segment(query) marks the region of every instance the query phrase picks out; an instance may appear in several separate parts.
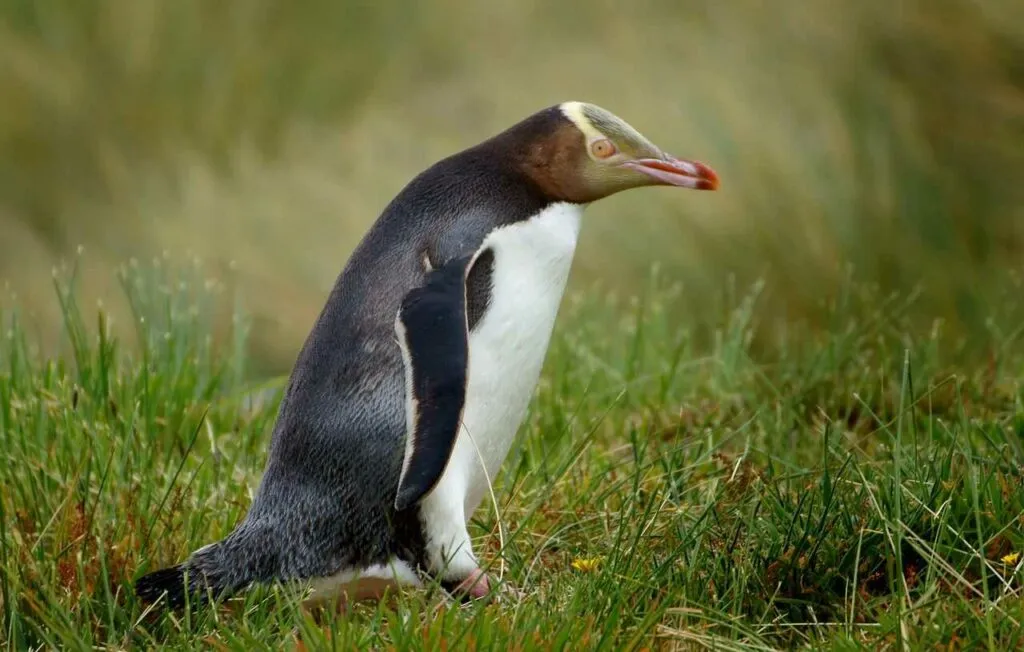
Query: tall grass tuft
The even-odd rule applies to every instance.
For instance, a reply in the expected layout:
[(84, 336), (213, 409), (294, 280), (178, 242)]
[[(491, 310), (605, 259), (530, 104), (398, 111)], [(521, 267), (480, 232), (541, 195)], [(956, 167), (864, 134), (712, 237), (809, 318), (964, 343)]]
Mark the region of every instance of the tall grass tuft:
[(647, 279), (642, 299), (625, 301), (603, 292), (576, 293), (569, 299), (526, 423), (496, 483), (497, 506), (486, 505), (474, 516), (470, 530), (484, 563), (511, 588), (500, 600), (458, 608), (431, 589), (403, 591), (394, 601), (359, 606), (346, 615), (308, 613), (299, 607), (301, 587), (262, 586), (219, 609), (201, 609), (172, 616), (144, 608), (130, 591), (134, 578), (225, 535), (244, 514), (263, 467), (277, 400), (251, 402), (242, 353), (247, 321), (240, 313), (223, 349), (209, 345), (217, 287), (204, 289), (201, 270), (158, 263), (127, 267), (120, 281), (134, 308), (142, 354), (107, 330), (104, 310), (82, 308), (71, 269), (57, 277), (54, 300), (62, 306), (65, 354), (50, 358), (37, 350), (16, 309), (4, 308), (0, 341), (0, 442), (8, 461), (0, 467), (0, 643), (13, 649), (114, 647), (247, 649), (296, 645), (417, 649), (488, 647), (615, 649), (666, 647), (730, 649), (1018, 649), (1024, 642), (1022, 438), (1024, 434), (1021, 332), (994, 315), (985, 346), (1000, 355), (965, 363), (937, 337), (913, 334), (905, 314), (878, 297), (870, 313), (838, 306), (831, 310), (831, 336), (819, 342), (796, 331), (773, 363), (757, 362), (750, 349), (763, 289), (754, 286), (724, 300), (712, 344), (702, 353), (669, 309), (679, 289), (657, 277)]

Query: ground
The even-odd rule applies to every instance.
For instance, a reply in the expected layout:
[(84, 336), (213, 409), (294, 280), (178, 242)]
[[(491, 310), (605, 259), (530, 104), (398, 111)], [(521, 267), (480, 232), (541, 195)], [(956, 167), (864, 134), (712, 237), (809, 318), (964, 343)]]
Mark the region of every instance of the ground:
[(1, 640), (13, 648), (317, 649), (321, 648), (448, 649), (485, 646), (503, 649), (943, 649), (1012, 649), (1024, 647), (1024, 493), (1020, 488), (1024, 462), (1024, 354), (1018, 325), (993, 316), (985, 333), (968, 340), (946, 337), (941, 323), (926, 327), (906, 317), (914, 298), (883, 297), (853, 288), (835, 301), (828, 331), (804, 330), (796, 323), (769, 347), (753, 351), (760, 286), (708, 310), (709, 330), (692, 327), (672, 309), (681, 289), (655, 278), (635, 299), (618, 299), (595, 290), (567, 296), (530, 414), (495, 487), (495, 502), (480, 508), (470, 530), (492, 574), (516, 589), (495, 600), (460, 607), (435, 590), (412, 590), (340, 615), (299, 609), (300, 594), (280, 587), (264, 587), (221, 607), (171, 616), (143, 608), (129, 590), (133, 579), (226, 534), (244, 513), (263, 467), (281, 379), (254, 386), (245, 366), (246, 319), (236, 316), (230, 337), (216, 336), (202, 284), (194, 278), (130, 269), (121, 277), (137, 322), (135, 342), (114, 340), (101, 309), (79, 307), (65, 282), (56, 283), (66, 325), (64, 355), (47, 360), (33, 350), (31, 321), (7, 303), (0, 352), (0, 442), (9, 462), (0, 469)]

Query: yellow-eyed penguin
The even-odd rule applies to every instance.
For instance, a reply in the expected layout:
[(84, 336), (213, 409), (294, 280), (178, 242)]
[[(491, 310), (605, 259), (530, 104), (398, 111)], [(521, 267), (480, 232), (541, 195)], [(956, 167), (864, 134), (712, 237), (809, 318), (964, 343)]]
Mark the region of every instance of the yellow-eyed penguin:
[(137, 595), (149, 603), (165, 595), (172, 607), (213, 594), (222, 598), (257, 582), (308, 580), (320, 596), (363, 597), (377, 595), (386, 585), (419, 585), (424, 577), (435, 577), (449, 590), (477, 598), (489, 592), (488, 578), (480, 570), (466, 526), (507, 454), (537, 382), (576, 247), (582, 212), (589, 203), (627, 189), (655, 184), (714, 191), (719, 181), (709, 166), (668, 156), (620, 118), (594, 104), (567, 102), (540, 111), (486, 141), (440, 161), (413, 179), (390, 203), (350, 257), (298, 357), (273, 430), (266, 469), (253, 502), (243, 521), (223, 540), (202, 547), (181, 564), (145, 575), (136, 582)]

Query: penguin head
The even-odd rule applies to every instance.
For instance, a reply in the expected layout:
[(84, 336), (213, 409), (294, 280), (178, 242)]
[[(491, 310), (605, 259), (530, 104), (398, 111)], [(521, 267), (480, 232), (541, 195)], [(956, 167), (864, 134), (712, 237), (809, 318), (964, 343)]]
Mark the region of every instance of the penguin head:
[(559, 108), (579, 132), (583, 142), (582, 155), (577, 157), (577, 173), (592, 192), (601, 197), (632, 188), (656, 185), (667, 185), (702, 190), (716, 190), (719, 184), (718, 176), (711, 168), (697, 161), (679, 159), (664, 152), (626, 122), (609, 111), (593, 104), (573, 101), (561, 104)]
[(663, 185), (702, 190), (716, 190), (719, 184), (718, 176), (709, 166), (697, 161), (677, 158), (664, 152), (621, 118), (597, 105), (571, 100), (536, 114), (508, 132), (509, 140), (520, 146), (527, 145), (516, 157), (530, 178), (548, 195), (557, 199), (579, 203), (588, 203), (628, 189), (647, 186)]

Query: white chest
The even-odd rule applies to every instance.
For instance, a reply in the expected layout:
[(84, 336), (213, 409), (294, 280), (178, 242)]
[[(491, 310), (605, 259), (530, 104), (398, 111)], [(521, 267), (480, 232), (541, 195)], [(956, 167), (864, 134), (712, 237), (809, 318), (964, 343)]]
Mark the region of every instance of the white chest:
[(576, 248), (583, 206), (556, 203), (531, 219), (502, 228), (489, 235), (483, 246), (493, 250), (492, 292), (488, 308), (469, 338), (469, 376), (462, 428), (445, 474), (464, 482), (466, 519), (475, 510), (501, 466), (524, 416), (539, 377)]

